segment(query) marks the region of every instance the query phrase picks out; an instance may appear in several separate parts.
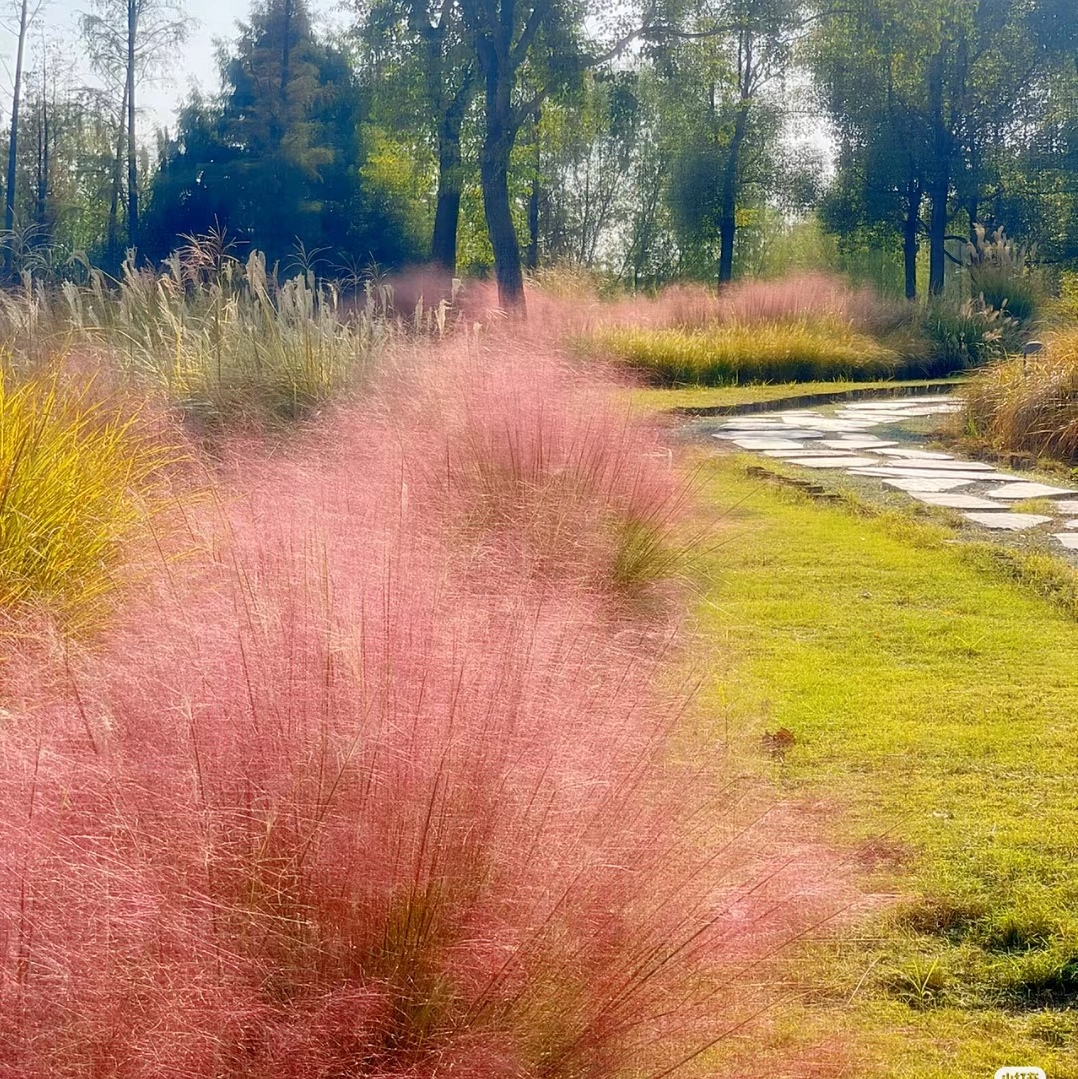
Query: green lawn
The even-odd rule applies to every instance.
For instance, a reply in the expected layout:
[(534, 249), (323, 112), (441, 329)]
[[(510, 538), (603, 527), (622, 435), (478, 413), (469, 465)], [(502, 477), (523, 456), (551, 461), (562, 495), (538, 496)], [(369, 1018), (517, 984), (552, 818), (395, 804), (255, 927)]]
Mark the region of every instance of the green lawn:
[[(897, 896), (885, 913), (810, 949), (794, 966), (808, 1001), (785, 1009), (775, 1029), (797, 1045), (836, 1039), (851, 1042), (851, 1074), (943, 1079), (991, 1076), (1002, 1063), (1037, 1063), (1054, 1079), (1078, 1078), (1078, 714), (1078, 625), (1062, 608), (1002, 574), (1004, 564), (956, 540), (954, 530), (897, 514), (867, 515), (748, 478), (736, 458), (712, 457), (703, 466), (705, 498), (723, 511), (718, 547), (703, 557), (704, 587), (697, 610), (701, 643), (715, 676), (702, 701), (703, 714), (717, 716), (715, 737), (739, 730), (738, 756), (792, 797), (825, 804), (835, 842), (855, 852), (863, 889)], [(759, 747), (760, 735), (784, 725), (797, 739), (783, 762), (772, 762)]]
[(726, 387), (641, 388), (630, 391), (634, 407), (657, 411), (666, 411), (678, 408), (707, 408), (719, 406), (731, 406), (790, 398), (855, 391), (884, 390), (898, 386), (957, 385), (960, 379), (943, 380), (919, 380), (912, 382), (891, 381), (871, 382), (830, 381), (802, 383), (753, 383)]

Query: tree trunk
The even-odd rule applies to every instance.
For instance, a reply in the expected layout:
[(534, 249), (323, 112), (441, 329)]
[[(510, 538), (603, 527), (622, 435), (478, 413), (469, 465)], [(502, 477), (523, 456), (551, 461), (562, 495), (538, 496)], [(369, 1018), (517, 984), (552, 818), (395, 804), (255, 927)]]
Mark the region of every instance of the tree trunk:
[(281, 55), (281, 70), (278, 90), (279, 108), (278, 129), (276, 133), (276, 139), (278, 143), (282, 140), (288, 125), (287, 111), (288, 107), (288, 93), (291, 74), (291, 26), (293, 15), (293, 6), (291, 0), (286, 0), (283, 13), (284, 21)]
[(28, 0), (22, 0), (17, 48), (16, 67), (13, 91), (7, 177), (5, 196), (5, 231), (8, 237), (8, 241), (5, 251), (5, 270), (9, 275), (12, 270), (12, 255), (11, 236), (14, 226), (14, 215), (17, 169), (18, 120), (24, 51), (28, 14)]
[(508, 181), (509, 150), (507, 145), (484, 146), (481, 158), (481, 182), (486, 223), (494, 255), (495, 271), (500, 306), (508, 312), (524, 315), (526, 311), (520, 248), (512, 217)]
[(127, 161), (128, 183), (128, 245), (133, 251), (137, 251), (139, 244), (139, 211), (135, 114), (135, 50), (138, 20), (138, 8), (139, 0), (128, 0), (127, 9), (128, 18), (127, 37), (127, 74), (126, 86), (127, 106)]
[(122, 191), (122, 165), (124, 154), (125, 128), (127, 105), (127, 87), (125, 82), (117, 130), (116, 150), (112, 165), (112, 173), (110, 183), (110, 198), (106, 236), (107, 252), (111, 268), (119, 263), (119, 248), (120, 242), (118, 217)]
[(929, 235), (930, 253), (929, 291), (932, 296), (942, 294), (945, 284), (946, 254), (945, 249), (948, 215), (948, 199), (950, 191), (951, 147), (950, 132), (944, 122), (943, 97), (943, 68), (944, 58), (942, 50), (932, 58), (929, 70), (929, 100), (933, 137), (933, 163), (929, 193), (931, 208)]
[(743, 99), (738, 110), (726, 165), (724, 170), (719, 222), (720, 252), (718, 272), (718, 281), (720, 288), (732, 281), (732, 267), (736, 226), (736, 218), (740, 153), (746, 133), (750, 102)]
[(528, 219), (529, 241), (525, 256), (525, 267), (532, 272), (538, 268), (540, 186), (538, 177), (533, 177), (528, 202)]
[(480, 173), (485, 217), (494, 257), (499, 304), (507, 312), (525, 316), (526, 312), (520, 247), (512, 217), (508, 181), (509, 160), (519, 123), (514, 117), (511, 96), (513, 79), (506, 60), (492, 47), (484, 51), (483, 62), (486, 87), (484, 141), (480, 156)]
[(907, 203), (904, 227), (903, 248), (906, 299), (912, 301), (917, 299), (917, 264), (919, 249), (919, 235), (922, 194), (919, 182), (911, 179), (907, 185), (906, 199)]
[(459, 91), (443, 114), (438, 133), (439, 165), (436, 208), (431, 247), (431, 262), (450, 278), (456, 273), (457, 245), (463, 176), (462, 154), (460, 141), (464, 115), (471, 96), (471, 84), (469, 80)]
[(527, 214), (529, 239), (525, 257), (525, 265), (531, 272), (538, 268), (540, 184), (539, 176), (541, 162), (540, 153), (539, 128), (540, 115), (538, 110), (533, 119), (532, 131), (534, 152), (533, 173), (529, 197)]
[(457, 246), (461, 198), (460, 181), (452, 177), (452, 172), (458, 170), (461, 164), (447, 165), (444, 158), (440, 158), (437, 198), (431, 245), (431, 263), (450, 277), (456, 274)]
[(40, 121), (38, 127), (37, 177), (36, 192), (36, 224), (43, 228), (47, 225), (50, 176), (50, 141), (47, 72), (47, 55), (43, 54), (42, 65), (42, 100)]
[(948, 209), (949, 181), (944, 177), (934, 181), (929, 192), (931, 207), (929, 231), (930, 255), (929, 286), (930, 295), (936, 296), (942, 294), (945, 284), (946, 253), (945, 248), (948, 218)]

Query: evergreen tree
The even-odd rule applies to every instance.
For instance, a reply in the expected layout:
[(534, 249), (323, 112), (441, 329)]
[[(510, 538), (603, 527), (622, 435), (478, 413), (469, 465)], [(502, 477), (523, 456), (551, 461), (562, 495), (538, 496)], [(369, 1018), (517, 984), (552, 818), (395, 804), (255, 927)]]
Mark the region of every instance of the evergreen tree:
[(178, 234), (204, 232), (215, 224), (266, 253), (270, 263), (287, 261), (298, 245), (343, 260), (399, 264), (417, 256), (416, 238), (408, 234), (407, 213), (363, 177), (363, 108), (358, 86), (345, 54), (317, 38), (304, 0), (267, 0), (254, 8), (249, 23), (243, 26), (234, 53), (222, 60), (223, 94), (215, 101), (192, 100), (183, 112), (177, 138), (166, 146), (153, 192), (153, 215), (158, 255), (173, 245)]

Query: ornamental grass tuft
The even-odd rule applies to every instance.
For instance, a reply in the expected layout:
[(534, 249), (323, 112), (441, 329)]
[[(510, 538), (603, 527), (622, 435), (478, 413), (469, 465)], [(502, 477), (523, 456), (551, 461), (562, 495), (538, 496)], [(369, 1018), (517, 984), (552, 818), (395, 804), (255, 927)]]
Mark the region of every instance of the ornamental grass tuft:
[(147, 522), (155, 501), (156, 478), (169, 458), (168, 448), (142, 430), (139, 415), (98, 394), (94, 379), (76, 381), (54, 367), (22, 380), (0, 365), (0, 611), (8, 613), (34, 607), (56, 615), (74, 628), (94, 623), (105, 596), (113, 586), (125, 541)]

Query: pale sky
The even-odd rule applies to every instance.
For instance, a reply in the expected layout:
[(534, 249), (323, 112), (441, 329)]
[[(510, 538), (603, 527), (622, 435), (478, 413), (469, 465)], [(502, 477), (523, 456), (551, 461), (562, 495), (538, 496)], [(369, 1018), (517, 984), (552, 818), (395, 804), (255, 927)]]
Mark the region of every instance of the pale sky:
[[(251, 0), (185, 0), (185, 11), (195, 22), (186, 45), (181, 48), (164, 76), (153, 85), (147, 84), (141, 89), (141, 103), (145, 109), (140, 119), (141, 137), (149, 137), (156, 126), (173, 126), (177, 107), (195, 84), (209, 92), (218, 87), (214, 38), (235, 39), (236, 23), (247, 18)], [(62, 36), (73, 59), (78, 60), (85, 83), (93, 85), (94, 79), (83, 60), (77, 29), (79, 13), (88, 9), (88, 0), (46, 0), (30, 34), (39, 41), (42, 29), (51, 37)], [(0, 0), (0, 122), (6, 127), (10, 114), (10, 98), (15, 66), (19, 0)], [(308, 0), (311, 10), (320, 21), (341, 19), (341, 0)], [(31, 11), (39, 0), (30, 0)]]

